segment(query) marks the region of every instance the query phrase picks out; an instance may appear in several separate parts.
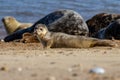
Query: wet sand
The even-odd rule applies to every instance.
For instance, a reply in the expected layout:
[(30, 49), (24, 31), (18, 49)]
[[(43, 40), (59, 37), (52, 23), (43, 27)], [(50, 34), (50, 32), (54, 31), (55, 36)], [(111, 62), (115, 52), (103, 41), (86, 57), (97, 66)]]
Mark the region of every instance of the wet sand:
[[(42, 48), (41, 44), (35, 43), (25, 43), (27, 44), (21, 43), (13, 43), (15, 42), (7, 43), (2, 43), (1, 41), (0, 46), (0, 79), (3, 80), (120, 80), (120, 48), (104, 47), (99, 47), (84, 49), (64, 48), (44, 49)], [(96, 67), (100, 67), (104, 69), (106, 73), (102, 74), (95, 74), (89, 73), (90, 69), (94, 68)]]

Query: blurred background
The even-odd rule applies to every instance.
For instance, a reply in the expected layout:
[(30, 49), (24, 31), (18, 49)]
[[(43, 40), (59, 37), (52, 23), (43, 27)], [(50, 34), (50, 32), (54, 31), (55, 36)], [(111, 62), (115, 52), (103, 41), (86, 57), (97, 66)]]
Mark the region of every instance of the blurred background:
[(33, 23), (35, 22), (46, 15), (56, 10), (61, 9), (71, 9), (79, 13), (84, 19), (85, 20), (89, 19), (90, 18), (96, 14), (99, 13), (103, 12), (112, 13), (120, 13), (120, 0), (0, 0), (0, 38), (4, 38), (2, 37), (6, 36), (6, 33), (4, 29), (3, 25), (1, 21), (2, 18), (6, 16), (13, 16), (18, 20), (22, 22), (29, 22)]

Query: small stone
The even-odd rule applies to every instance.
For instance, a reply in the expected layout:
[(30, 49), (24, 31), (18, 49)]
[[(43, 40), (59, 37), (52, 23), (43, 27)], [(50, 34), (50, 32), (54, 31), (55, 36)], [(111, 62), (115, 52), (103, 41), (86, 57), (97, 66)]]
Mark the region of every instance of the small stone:
[(104, 69), (100, 67), (97, 67), (92, 69), (88, 72), (92, 73), (99, 74), (104, 74), (105, 72), (105, 70)]
[(68, 72), (72, 72), (74, 70), (72, 68), (68, 68)]
[(56, 78), (57, 77), (51, 76), (46, 79), (48, 80), (56, 80)]
[(22, 70), (22, 68), (20, 67), (17, 69), (20, 73)]
[(73, 74), (71, 75), (75, 77), (79, 75), (77, 73), (73, 73)]
[(8, 69), (5, 67), (1, 67), (0, 70), (2, 71), (6, 71)]
[(67, 77), (62, 80), (71, 80), (71, 79)]
[(57, 62), (50, 62), (50, 64), (55, 64)]
[(4, 39), (1, 39), (0, 41), (3, 42), (5, 42)]
[(105, 54), (108, 52), (104, 51), (104, 55)]
[(30, 75), (33, 77), (37, 77), (37, 75), (38, 74), (34, 73)]

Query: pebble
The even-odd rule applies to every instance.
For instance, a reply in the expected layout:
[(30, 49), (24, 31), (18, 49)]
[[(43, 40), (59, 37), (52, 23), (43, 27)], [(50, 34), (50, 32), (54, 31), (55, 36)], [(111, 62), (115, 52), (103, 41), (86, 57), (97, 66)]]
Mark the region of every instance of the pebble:
[(3, 42), (5, 42), (4, 39), (1, 39), (0, 41)]
[(72, 76), (75, 77), (79, 75), (77, 73), (73, 73)]
[(50, 62), (50, 64), (55, 64), (57, 62)]
[(5, 67), (1, 67), (0, 70), (2, 71), (6, 71), (8, 69)]
[(22, 68), (20, 67), (17, 69), (20, 73), (22, 70)]
[(52, 76), (50, 76), (50, 78), (49, 76), (47, 80), (56, 80), (56, 77)]
[(37, 75), (38, 74), (34, 73), (30, 75), (33, 77), (37, 77)]
[(92, 69), (88, 72), (92, 73), (99, 74), (104, 74), (105, 72), (105, 70), (104, 69), (100, 67), (97, 67)]
[(68, 72), (72, 72), (74, 70), (72, 68), (68, 68)]

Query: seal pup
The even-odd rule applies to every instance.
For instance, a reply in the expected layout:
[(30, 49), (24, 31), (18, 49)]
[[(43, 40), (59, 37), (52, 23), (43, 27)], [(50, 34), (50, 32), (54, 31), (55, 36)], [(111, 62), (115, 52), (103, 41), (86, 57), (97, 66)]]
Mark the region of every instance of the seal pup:
[(55, 11), (47, 15), (33, 24), (30, 28), (24, 29), (16, 32), (12, 34), (7, 36), (7, 37), (4, 38), (5, 42), (7, 42), (12, 41), (16, 39), (20, 39), (22, 38), (22, 34), (27, 32), (32, 33), (34, 31), (34, 27), (38, 24), (45, 24), (48, 28), (49, 31), (56, 32), (61, 32), (73, 35), (78, 35), (87, 36), (89, 32), (89, 30), (87, 26), (87, 25), (84, 20), (80, 14), (72, 10), (65, 9), (61, 9), (56, 11)]
[(6, 30), (6, 31), (8, 34), (12, 34), (12, 33), (22, 29), (24, 29), (32, 26), (32, 23), (22, 23), (16, 20), (14, 17), (10, 16), (5, 16), (7, 17), (2, 18), (2, 21)]
[(35, 36), (31, 33), (26, 32), (26, 34), (25, 32), (22, 36), (22, 39), (20, 39), (20, 42), (27, 43), (38, 43), (39, 41), (36, 36)]
[(48, 31), (47, 27), (43, 24), (38, 24), (37, 26), (36, 24), (34, 31), (34, 35), (36, 35), (38, 39), (43, 45), (45, 48), (87, 48), (97, 46), (115, 46), (114, 44), (109, 41), (103, 40), (101, 40), (93, 38), (82, 36), (71, 35), (63, 33), (57, 32), (52, 32)]

